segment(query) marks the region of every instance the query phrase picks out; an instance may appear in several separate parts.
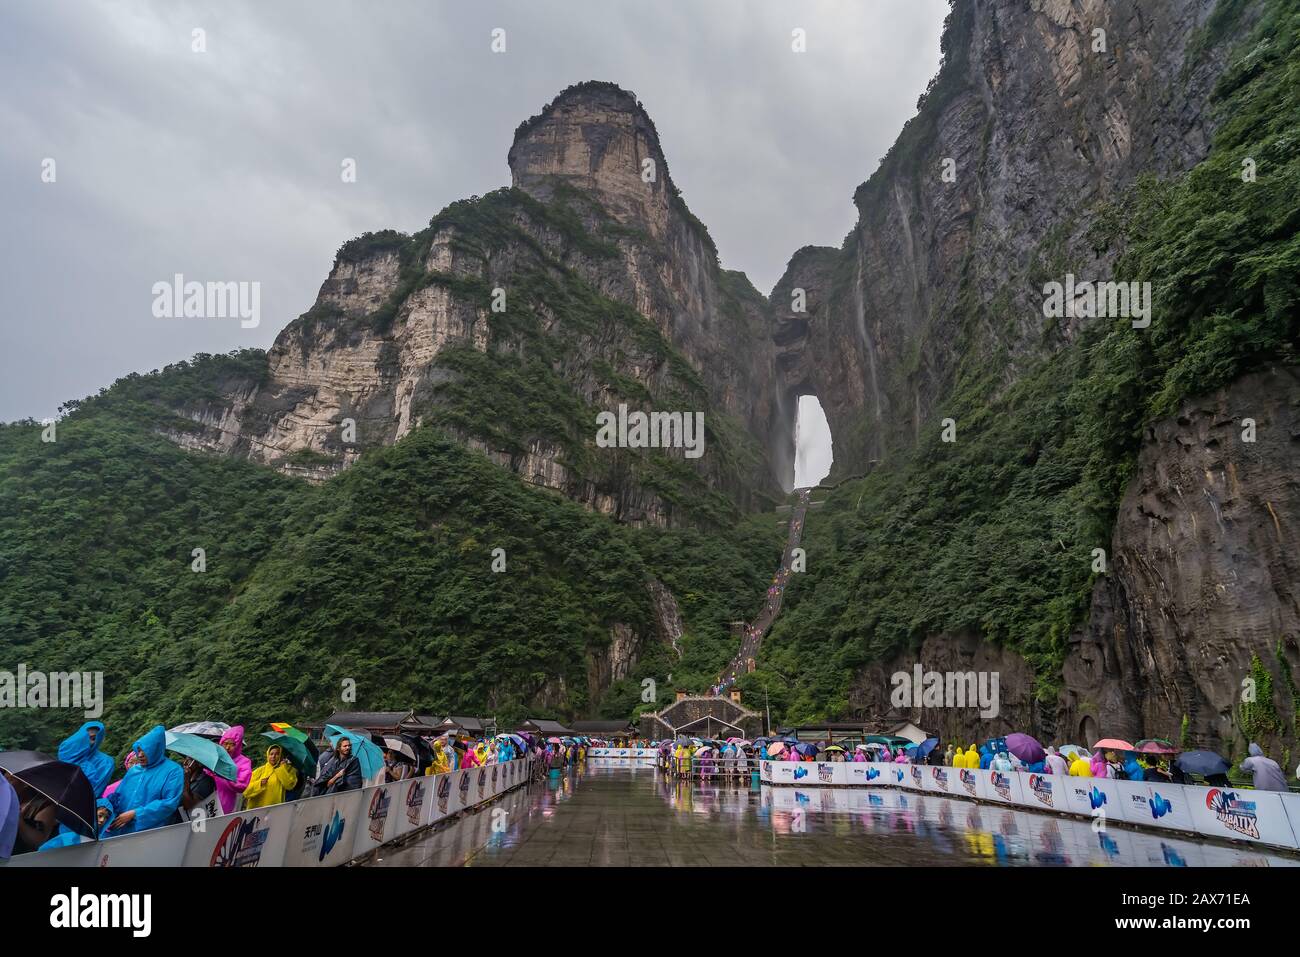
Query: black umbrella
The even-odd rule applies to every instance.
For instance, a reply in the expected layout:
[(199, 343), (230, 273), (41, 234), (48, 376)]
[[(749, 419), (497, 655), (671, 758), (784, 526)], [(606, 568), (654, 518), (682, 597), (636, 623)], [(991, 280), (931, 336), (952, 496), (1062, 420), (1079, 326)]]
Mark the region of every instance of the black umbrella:
[(34, 765), (46, 763), (56, 760), (53, 756), (41, 752), (28, 750), (16, 750), (12, 751), (0, 751), (0, 769), (13, 773)]
[(1226, 773), (1231, 766), (1230, 762), (1214, 752), (1203, 750), (1186, 751), (1178, 757), (1175, 763), (1178, 768), (1185, 773), (1207, 776)]
[(91, 784), (78, 766), (59, 761), (52, 760), (44, 763), (32, 765), (18, 772), (9, 772), (11, 777), (51, 801), (56, 807), (56, 817), (60, 822), (81, 835), (94, 838), (97, 834), (95, 809), (96, 801)]

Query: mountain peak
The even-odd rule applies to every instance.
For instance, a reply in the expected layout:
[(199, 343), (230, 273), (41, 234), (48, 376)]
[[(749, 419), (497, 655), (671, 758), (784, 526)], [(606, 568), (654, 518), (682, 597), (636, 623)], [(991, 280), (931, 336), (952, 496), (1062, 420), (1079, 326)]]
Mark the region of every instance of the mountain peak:
[(653, 121), (633, 93), (607, 81), (587, 81), (566, 88), (539, 113), (518, 126), (509, 155), (513, 185), (541, 199), (551, 198), (558, 183), (584, 190), (602, 203), (610, 214), (621, 221), (638, 220), (654, 229), (662, 225), (675, 193)]

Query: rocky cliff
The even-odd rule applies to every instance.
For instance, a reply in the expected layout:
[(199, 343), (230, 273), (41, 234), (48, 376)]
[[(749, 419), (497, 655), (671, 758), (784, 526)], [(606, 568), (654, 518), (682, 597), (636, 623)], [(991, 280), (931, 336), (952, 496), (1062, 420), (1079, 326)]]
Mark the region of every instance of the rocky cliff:
[[(395, 443), (422, 422), (437, 422), (518, 474), (626, 521), (664, 524), (707, 504), (715, 519), (734, 506), (752, 507), (777, 492), (763, 442), (772, 408), (772, 367), (765, 302), (742, 275), (721, 270), (715, 247), (674, 187), (653, 124), (634, 96), (608, 83), (587, 83), (571, 88), (518, 129), (510, 154), (513, 188), (452, 205), (414, 237), (388, 231), (366, 235), (343, 246), (312, 308), (278, 335), (262, 381), (233, 384), (220, 398), (184, 410), (197, 428), (175, 434), (183, 444), (240, 455), (319, 480), (351, 464), (366, 448)], [(597, 448), (595, 414), (624, 403), (634, 410), (704, 413), (705, 455), (693, 460), (677, 448), (636, 451)]]
[[(1053, 328), (1042, 319), (1042, 282), (1073, 266), (1081, 277), (1104, 279), (1119, 250), (1096, 238), (1097, 223), (1140, 174), (1164, 175), (1186, 169), (1206, 156), (1215, 119), (1206, 102), (1223, 66), (1227, 44), (1202, 44), (1216, 0), (982, 0), (954, 5), (944, 32), (942, 68), (878, 170), (854, 194), (859, 221), (840, 249), (809, 247), (797, 252), (772, 295), (779, 386), (775, 457), (788, 487), (793, 466), (784, 462), (798, 394), (815, 394), (826, 412), (835, 443), (834, 476), (860, 474), (874, 462), (913, 444), (923, 428), (936, 424), (963, 368), (982, 369), (1009, 384), (1025, 360), (1072, 340), (1077, 330), (1069, 321)], [(795, 289), (804, 290), (806, 312), (793, 309)], [(1249, 27), (1249, 15), (1232, 24), (1238, 34)]]

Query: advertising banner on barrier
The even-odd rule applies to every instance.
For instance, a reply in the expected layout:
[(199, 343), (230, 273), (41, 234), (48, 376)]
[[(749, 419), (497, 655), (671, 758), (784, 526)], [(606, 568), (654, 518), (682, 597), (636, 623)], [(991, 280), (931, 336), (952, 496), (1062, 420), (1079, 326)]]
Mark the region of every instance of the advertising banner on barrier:
[(1121, 800), (1116, 782), (1110, 779), (1083, 777), (1063, 777), (1062, 784), (1066, 797), (1067, 808), (1073, 813), (1087, 817), (1114, 816), (1116, 820), (1123, 820), (1123, 813), (1120, 807)]
[(399, 796), (399, 790), (404, 782), (392, 782), (364, 791), (361, 806), (362, 813), (352, 839), (352, 858), (358, 857), (392, 839), (392, 831), (398, 815), (395, 803)]
[(1021, 771), (1013, 772), (1019, 777), (1023, 804), (1034, 809), (1064, 812), (1069, 811), (1067, 790), (1064, 777)]
[(958, 777), (958, 769), (945, 766), (927, 766), (923, 768), (925, 790), (936, 793), (949, 795), (958, 793), (959, 784)]
[(1197, 831), (1208, 836), (1296, 847), (1297, 841), (1279, 792), (1212, 787), (1185, 789), (1191, 817)]
[(1195, 831), (1187, 799), (1183, 793), (1184, 787), (1177, 785), (1151, 784), (1147, 782), (1116, 780), (1114, 784), (1118, 792), (1122, 819), (1131, 824), (1186, 831)]
[(280, 805), (250, 810), (207, 820), (201, 831), (192, 831), (181, 864), (188, 867), (257, 867), (280, 866), (283, 860), (292, 818), (293, 805)]
[(284, 860), (285, 866), (331, 866), (343, 863), (350, 859), (357, 829), (363, 826), (365, 814), (361, 806), (363, 798), (370, 797), (366, 791), (349, 791), (341, 794), (316, 797), (294, 803)]
[(627, 748), (600, 747), (588, 749), (588, 756), (637, 759), (652, 758), (657, 757), (657, 750), (650, 748)]
[(773, 779), (773, 762), (769, 760), (764, 760), (760, 762), (760, 780), (763, 782), (771, 782)]
[(969, 769), (980, 777), (981, 785), (980, 798), (1006, 804), (1025, 804), (1021, 781), (1017, 772), (1003, 772), (990, 769)]

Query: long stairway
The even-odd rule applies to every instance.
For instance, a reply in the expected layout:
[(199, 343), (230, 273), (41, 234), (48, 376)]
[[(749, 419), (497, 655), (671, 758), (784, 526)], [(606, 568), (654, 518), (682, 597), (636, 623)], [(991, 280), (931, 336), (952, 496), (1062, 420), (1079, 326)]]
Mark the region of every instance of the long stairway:
[(806, 488), (797, 490), (798, 500), (791, 512), (788, 535), (780, 566), (774, 575), (762, 610), (754, 621), (746, 624), (740, 650), (724, 669), (716, 687), (716, 693), (725, 694), (740, 676), (749, 670), (749, 662), (756, 659), (762, 640), (769, 631), (781, 609), (785, 588), (789, 580), (794, 551), (800, 544), (806, 514), (812, 489)]

